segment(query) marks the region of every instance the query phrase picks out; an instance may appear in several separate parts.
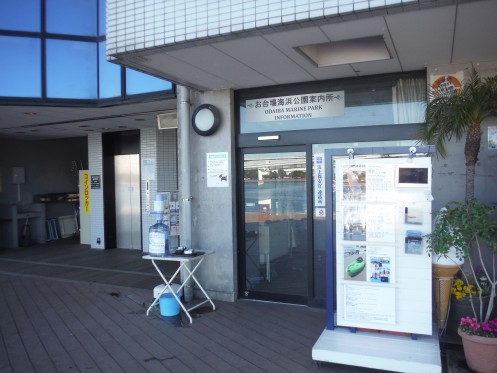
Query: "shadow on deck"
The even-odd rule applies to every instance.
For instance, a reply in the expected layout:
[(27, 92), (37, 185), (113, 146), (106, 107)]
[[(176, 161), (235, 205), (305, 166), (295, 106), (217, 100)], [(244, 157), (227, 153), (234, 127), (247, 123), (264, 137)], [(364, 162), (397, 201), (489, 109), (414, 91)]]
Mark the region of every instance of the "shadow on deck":
[(312, 348), (324, 328), (326, 316), (324, 310), (298, 306), (240, 300), (233, 303), (216, 301), (215, 312), (208, 307), (195, 310), (193, 325), (181, 316), (169, 318), (162, 317), (156, 308), (147, 318), (145, 312), (153, 297), (153, 287), (162, 282), (149, 262), (141, 259), (142, 252), (122, 249), (94, 250), (70, 238), (41, 245), (16, 249), (0, 249), (0, 372), (75, 372), (82, 371), (109, 372), (245, 372), (249, 373), (266, 372), (323, 372), (381, 372), (376, 370), (324, 363), (319, 368), (311, 359)]

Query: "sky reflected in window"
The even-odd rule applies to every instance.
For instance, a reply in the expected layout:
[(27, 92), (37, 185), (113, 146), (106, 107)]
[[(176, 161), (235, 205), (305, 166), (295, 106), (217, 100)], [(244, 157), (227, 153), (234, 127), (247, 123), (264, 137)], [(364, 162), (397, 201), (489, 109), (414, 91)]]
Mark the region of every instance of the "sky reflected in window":
[(126, 94), (129, 95), (151, 92), (173, 89), (171, 83), (149, 75), (127, 68), (126, 69)]
[(0, 96), (21, 97), (41, 97), (41, 43), (39, 39), (19, 37), (0, 36), (0, 50), (9, 52), (7, 53), (2, 53), (2, 58), (0, 58)]
[[(0, 61), (0, 96), (9, 97), (89, 100), (114, 98), (124, 100), (126, 96), (167, 90), (172, 91), (173, 83), (108, 62), (106, 56), (104, 37), (106, 32), (106, 0), (0, 0), (0, 29), (9, 31), (9, 36), (0, 36), (0, 50), (2, 54)], [(126, 95), (122, 95), (123, 71), (126, 71)], [(39, 38), (27, 38), (25, 32), (36, 32)], [(43, 82), (46, 82), (46, 93), (43, 89)], [(42, 22), (42, 13), (47, 18)]]
[(56, 40), (49, 40), (47, 42), (47, 97), (52, 98), (97, 99), (97, 44), (92, 42), (87, 42)]
[(9, 30), (39, 32), (40, 30), (40, 0), (18, 0), (16, 1), (0, 0), (0, 29)]
[(53, 33), (88, 36), (96, 36), (97, 32), (97, 0), (46, 0), (46, 24), (47, 32)]
[(106, 98), (119, 97), (121, 94), (121, 66), (111, 63), (106, 60), (106, 46), (105, 42), (99, 44), (99, 85), (100, 89), (99, 96), (101, 98)]

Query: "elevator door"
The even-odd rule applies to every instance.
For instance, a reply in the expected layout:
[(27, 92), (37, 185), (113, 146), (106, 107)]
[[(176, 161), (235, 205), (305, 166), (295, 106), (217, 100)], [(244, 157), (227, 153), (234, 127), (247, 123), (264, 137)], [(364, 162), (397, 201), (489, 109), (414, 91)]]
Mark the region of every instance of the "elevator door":
[(116, 210), (116, 239), (118, 248), (136, 249), (141, 251), (141, 247), (140, 190), (140, 181), (139, 158), (139, 154), (132, 154), (130, 155), (119, 155), (114, 157), (115, 173), (115, 188)]

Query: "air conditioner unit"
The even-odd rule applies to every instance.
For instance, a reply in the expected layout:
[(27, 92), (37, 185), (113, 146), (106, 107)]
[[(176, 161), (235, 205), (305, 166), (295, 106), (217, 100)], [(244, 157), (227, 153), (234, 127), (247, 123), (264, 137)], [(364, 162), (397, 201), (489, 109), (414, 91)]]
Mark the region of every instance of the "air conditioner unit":
[(158, 114), (157, 117), (158, 128), (159, 130), (170, 129), (174, 129), (178, 127), (177, 122), (177, 113), (175, 112), (170, 112), (172, 113), (168, 113)]

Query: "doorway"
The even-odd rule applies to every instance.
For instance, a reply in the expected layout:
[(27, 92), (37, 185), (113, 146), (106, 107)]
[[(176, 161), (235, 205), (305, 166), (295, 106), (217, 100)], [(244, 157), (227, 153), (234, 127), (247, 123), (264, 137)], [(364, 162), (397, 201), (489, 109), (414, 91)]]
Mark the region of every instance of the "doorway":
[(114, 160), (115, 170), (115, 194), (116, 216), (116, 242), (118, 248), (134, 249), (141, 250), (141, 227), (140, 194), (140, 166), (138, 154), (130, 154), (126, 155), (117, 155)]
[(243, 153), (243, 225), (245, 239), (243, 245), (243, 267), (244, 277), (240, 283), (242, 287), (242, 295), (247, 298), (300, 303), (306, 303), (308, 296), (308, 261), (307, 202), (307, 180), (306, 151), (288, 151), (283, 152)]

